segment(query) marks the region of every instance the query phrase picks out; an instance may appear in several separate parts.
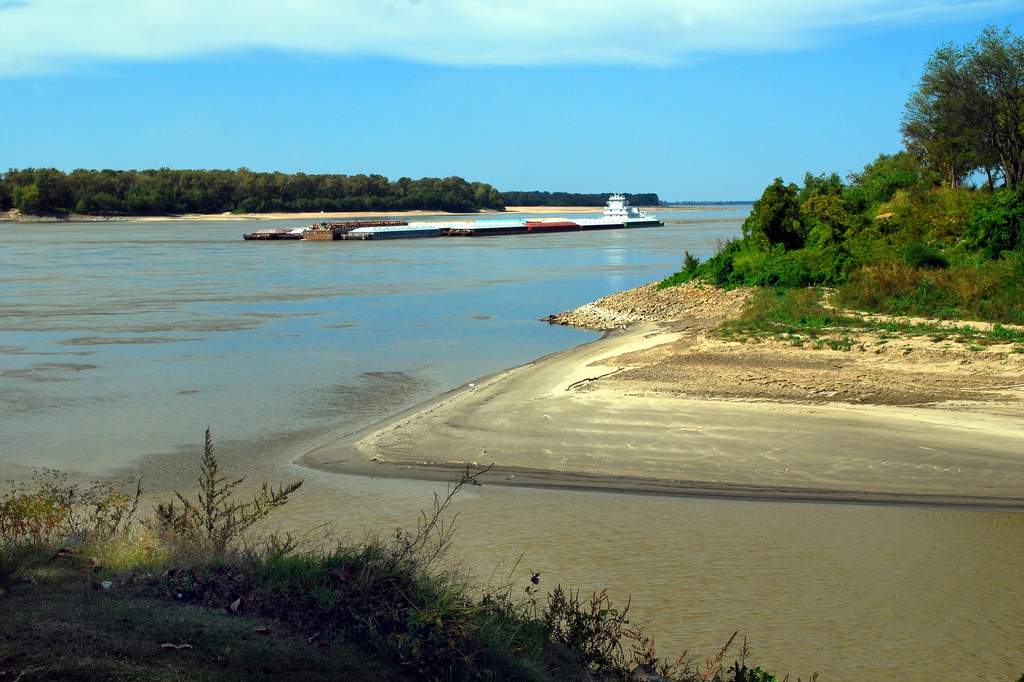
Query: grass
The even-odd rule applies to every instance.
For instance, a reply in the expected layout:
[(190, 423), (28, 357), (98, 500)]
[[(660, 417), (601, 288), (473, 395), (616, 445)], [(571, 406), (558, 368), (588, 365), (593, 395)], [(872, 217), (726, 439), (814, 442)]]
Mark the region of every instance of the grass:
[(869, 343), (857, 340), (858, 336), (869, 334), (873, 336), (872, 344), (878, 346), (894, 340), (928, 336), (933, 342), (947, 342), (959, 344), (972, 351), (984, 350), (987, 346), (1013, 344), (1013, 352), (1024, 352), (1024, 331), (996, 324), (987, 332), (970, 325), (950, 326), (929, 322), (915, 324), (903, 319), (878, 320), (825, 305), (827, 291), (821, 288), (775, 289), (761, 288), (753, 295), (739, 318), (723, 322), (715, 330), (722, 338), (747, 343), (756, 343), (770, 340), (798, 347), (849, 351)]
[(748, 647), (727, 658), (732, 639), (713, 657), (698, 665), (694, 656), (668, 661), (655, 652), (652, 637), (629, 620), (629, 601), (619, 606), (603, 591), (587, 595), (557, 587), (544, 594), (539, 573), (516, 578), (482, 592), (473, 581), (449, 569), (444, 559), (457, 525), (445, 515), (456, 493), (483, 472), (467, 469), (417, 522), (416, 530), (371, 537), (357, 544), (336, 541), (327, 534), (303, 537), (260, 532), (256, 523), (298, 490), (298, 483), (272, 489), (265, 483), (250, 503), (233, 499), (239, 481), (221, 473), (208, 431), (196, 497), (176, 493), (177, 507), (161, 503), (148, 518), (137, 515), (140, 488), (130, 481), (79, 488), (57, 472), (44, 472), (29, 485), (13, 485), (0, 504), (0, 679), (133, 680), (364, 680), (627, 680), (635, 670), (677, 681), (743, 682), (775, 680), (775, 676), (747, 665)]
[(319, 647), (307, 642), (300, 634), (272, 625), (273, 634), (263, 635), (258, 629), (268, 622), (249, 615), (229, 615), (201, 607), (139, 597), (135, 592), (120, 585), (105, 590), (95, 575), (64, 561), (33, 570), (33, 581), (13, 585), (0, 601), (0, 666), (10, 679), (115, 680), (293, 680), (300, 674), (305, 680), (399, 680), (405, 678), (358, 645)]

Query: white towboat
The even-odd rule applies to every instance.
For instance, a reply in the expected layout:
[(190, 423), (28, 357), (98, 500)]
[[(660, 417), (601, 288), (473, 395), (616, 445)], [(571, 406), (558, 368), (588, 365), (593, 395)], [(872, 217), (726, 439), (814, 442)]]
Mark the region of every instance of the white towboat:
[(622, 194), (612, 194), (607, 201), (603, 217), (577, 220), (582, 229), (607, 229), (619, 227), (636, 227), (657, 226), (664, 225), (656, 217), (630, 205), (627, 199)]

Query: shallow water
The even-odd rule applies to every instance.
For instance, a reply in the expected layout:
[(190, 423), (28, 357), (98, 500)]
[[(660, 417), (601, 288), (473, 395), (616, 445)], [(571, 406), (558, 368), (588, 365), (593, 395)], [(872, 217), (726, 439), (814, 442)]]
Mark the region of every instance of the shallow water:
[[(674, 214), (662, 228), (580, 234), (375, 242), (243, 242), (254, 222), (111, 223), (0, 225), (0, 474), (19, 476), (46, 465), (90, 476), (143, 475), (150, 491), (191, 486), (205, 428), (211, 426), (222, 464), (256, 479), (307, 481), (279, 520), (287, 527), (330, 522), (353, 533), (412, 524), (437, 487), (430, 483), (335, 476), (301, 469), (290, 461), (307, 449), (480, 375), (596, 338), (592, 333), (541, 324), (536, 319), (666, 275), (678, 268), (684, 249), (706, 258), (718, 240), (737, 235), (746, 211)], [(544, 588), (560, 582), (587, 590), (608, 586), (621, 603), (632, 592), (634, 613), (650, 622), (662, 652), (673, 658), (685, 649), (711, 656), (737, 628), (753, 642), (756, 663), (805, 678), (816, 669), (827, 679), (1016, 679), (1024, 670), (1019, 624), (1024, 621), (1024, 514), (830, 505), (734, 502), (484, 487), (463, 492), (455, 505), (461, 525), (454, 552), (478, 575), (500, 577), (522, 555), (520, 570), (541, 571)]]
[[(0, 417), (4, 424), (0, 439), (6, 465), (53, 466), (91, 473), (195, 445), (208, 424), (221, 444), (287, 459), (316, 444), (484, 373), (516, 365), (595, 337), (589, 332), (538, 324), (535, 319), (661, 277), (677, 269), (682, 249), (708, 254), (715, 239), (736, 235), (744, 211), (679, 215), (679, 222), (658, 229), (558, 235), (367, 242), (244, 242), (240, 235), (265, 222), (95, 223), (0, 226)], [(283, 226), (302, 226), (302, 221), (275, 221)]]

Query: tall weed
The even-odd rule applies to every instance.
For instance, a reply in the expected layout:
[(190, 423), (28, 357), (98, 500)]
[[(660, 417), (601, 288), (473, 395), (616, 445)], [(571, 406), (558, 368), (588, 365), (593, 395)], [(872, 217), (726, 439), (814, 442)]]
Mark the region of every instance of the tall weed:
[(158, 504), (154, 509), (155, 515), (146, 525), (167, 540), (192, 553), (206, 553), (221, 557), (230, 544), (249, 528), (288, 501), (289, 496), (303, 485), (303, 480), (286, 485), (282, 484), (274, 491), (265, 480), (260, 490), (250, 502), (239, 503), (231, 499), (237, 489), (245, 480), (245, 476), (232, 480), (222, 474), (215, 456), (209, 427), (206, 431), (204, 452), (200, 467), (199, 488), (195, 502), (180, 492), (174, 491), (179, 507), (173, 501)]

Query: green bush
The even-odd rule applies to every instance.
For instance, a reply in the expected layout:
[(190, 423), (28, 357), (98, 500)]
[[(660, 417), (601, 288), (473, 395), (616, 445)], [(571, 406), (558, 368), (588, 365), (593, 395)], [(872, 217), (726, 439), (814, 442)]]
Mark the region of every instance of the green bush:
[(60, 543), (68, 537), (79, 543), (128, 533), (136, 516), (141, 493), (141, 483), (131, 489), (134, 479), (121, 482), (106, 482), (94, 481), (86, 489), (76, 483), (69, 483), (67, 475), (54, 470), (45, 469), (33, 475), (32, 484), (17, 485), (12, 481), (8, 481), (11, 490), (0, 498), (0, 543), (11, 545)]
[(995, 194), (990, 200), (978, 203), (975, 208), (973, 218), (966, 231), (965, 238), (970, 248), (981, 251), (989, 258), (995, 259), (1000, 258), (1003, 252), (1020, 248), (1024, 243), (1024, 192), (1006, 190)]
[(767, 249), (780, 245), (785, 249), (798, 249), (804, 245), (804, 230), (801, 220), (799, 203), (797, 199), (799, 188), (794, 184), (784, 185), (782, 178), (776, 178), (774, 182), (765, 189), (761, 198), (754, 203), (751, 214), (744, 222), (742, 228), (744, 239), (749, 244)]
[(873, 162), (864, 167), (863, 172), (850, 174), (851, 185), (844, 189), (844, 196), (859, 213), (869, 208), (889, 201), (898, 191), (912, 188), (925, 182), (918, 162), (909, 152), (900, 152), (894, 155), (882, 154)]
[(902, 153), (892, 156), (882, 155), (843, 187), (835, 175), (806, 176), (802, 190), (777, 178), (766, 190), (743, 225), (743, 238), (726, 242), (705, 263), (684, 263), (684, 269), (660, 282), (662, 287), (681, 284), (697, 278), (720, 287), (757, 286), (775, 288), (834, 287), (843, 306), (888, 314), (1024, 324), (1024, 190), (977, 190), (934, 186), (930, 173), (920, 169), (912, 155)]
[(949, 261), (942, 253), (935, 249), (919, 242), (912, 242), (905, 247), (903, 251), (904, 258), (908, 265), (915, 268), (944, 269), (949, 267)]

